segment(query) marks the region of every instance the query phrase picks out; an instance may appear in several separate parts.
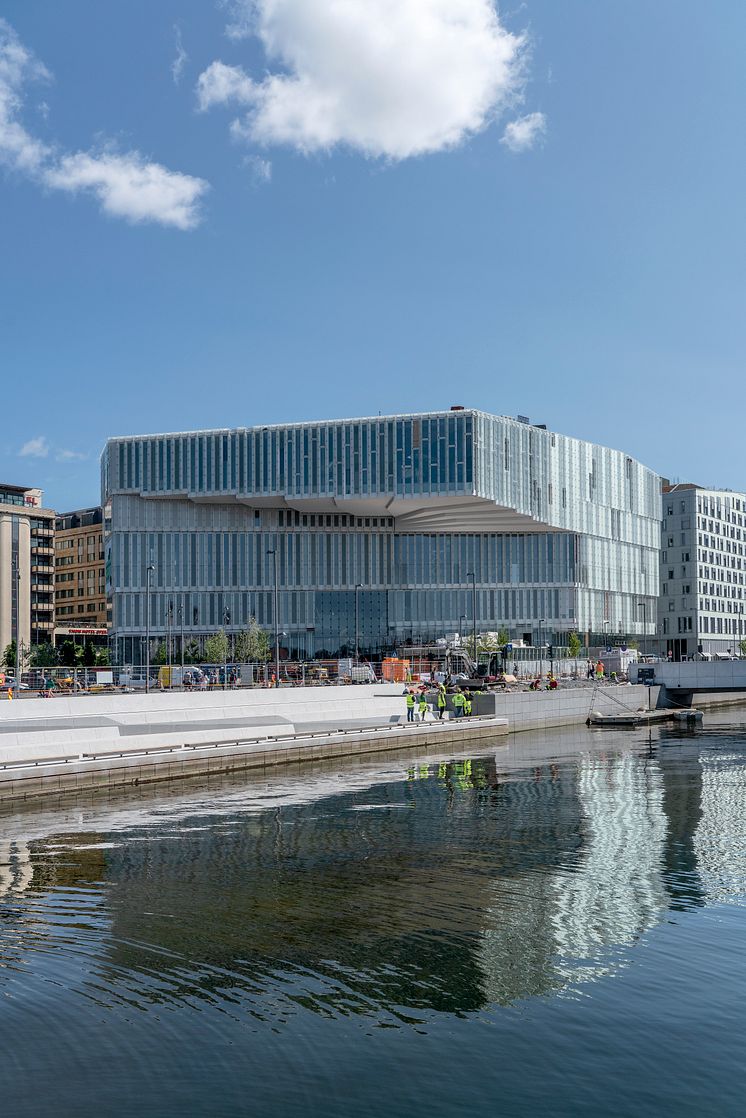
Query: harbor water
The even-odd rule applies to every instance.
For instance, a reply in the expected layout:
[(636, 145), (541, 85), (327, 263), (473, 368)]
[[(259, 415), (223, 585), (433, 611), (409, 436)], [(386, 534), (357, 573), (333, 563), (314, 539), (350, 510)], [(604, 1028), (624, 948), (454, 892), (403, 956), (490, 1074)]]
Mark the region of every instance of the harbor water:
[(746, 982), (746, 739), (742, 709), (729, 709), (693, 729), (664, 724), (627, 731), (592, 729), (521, 735), (454, 756), (402, 754), (313, 765), (267, 775), (196, 782), (0, 809), (0, 1095), (8, 1118), (238, 1115), (315, 1118), (551, 1115), (556, 1116), (739, 1116), (743, 1113)]

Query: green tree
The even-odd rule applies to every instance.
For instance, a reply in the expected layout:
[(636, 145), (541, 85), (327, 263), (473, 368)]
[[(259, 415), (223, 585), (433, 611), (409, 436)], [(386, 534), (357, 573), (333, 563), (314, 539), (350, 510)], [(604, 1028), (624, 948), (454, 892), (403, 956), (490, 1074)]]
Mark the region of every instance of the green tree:
[(573, 630), (568, 635), (568, 653), (571, 658), (577, 658), (580, 654), (582, 646), (582, 643), (577, 632)]
[(268, 660), (271, 654), (271, 644), (269, 635), (259, 626), (255, 618), (251, 616), (248, 628), (238, 634), (235, 639), (234, 657), (237, 662), (248, 663)]
[(56, 651), (50, 642), (44, 642), (33, 647), (29, 656), (29, 662), (31, 667), (39, 667), (39, 668), (56, 666), (58, 662)]
[(739, 642), (738, 648), (739, 646), (739, 651), (742, 656), (746, 656), (746, 639), (744, 639)]
[(228, 658), (228, 637), (222, 629), (213, 634), (205, 641), (204, 652), (206, 662), (212, 664), (220, 664), (225, 662)]
[(81, 667), (83, 658), (83, 647), (68, 639), (62, 642), (58, 651), (58, 658), (60, 665), (68, 667)]
[(96, 651), (94, 646), (89, 639), (85, 644), (83, 652), (82, 662), (85, 667), (93, 667), (96, 662)]
[(185, 645), (184, 656), (185, 663), (196, 664), (202, 662), (202, 657), (199, 645), (196, 640), (191, 640)]
[(3, 653), (2, 662), (5, 667), (13, 669), (15, 668), (16, 649), (16, 643), (13, 639), (6, 647)]
[(105, 647), (101, 647), (96, 650), (96, 656), (95, 660), (96, 666), (110, 666), (111, 662), (109, 649)]
[(160, 641), (152, 658), (152, 662), (157, 665), (165, 665), (167, 662), (167, 650), (165, 641)]

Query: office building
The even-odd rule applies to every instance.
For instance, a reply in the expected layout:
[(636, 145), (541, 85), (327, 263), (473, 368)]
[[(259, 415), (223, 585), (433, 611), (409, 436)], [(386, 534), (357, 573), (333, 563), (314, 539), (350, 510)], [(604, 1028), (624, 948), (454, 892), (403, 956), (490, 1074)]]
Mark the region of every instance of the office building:
[(102, 500), (111, 504), (111, 531), (107, 541), (115, 655), (121, 663), (142, 660), (148, 598), (151, 639), (163, 640), (168, 627), (198, 641), (221, 627), (236, 632), (253, 616), (270, 632), (277, 626), (290, 656), (334, 655), (358, 647), (372, 657), (400, 642), (432, 640), (448, 632), (507, 628), (513, 637), (562, 643), (572, 629), (592, 643), (655, 634), (660, 542), (660, 478), (628, 455), (514, 419), (456, 407), (446, 412), (110, 439), (102, 456)]
[(42, 507), (42, 493), (41, 489), (21, 487), (0, 483), (0, 653), (18, 636), (24, 660), (32, 646), (51, 641), (54, 627), (54, 537), (55, 513)]
[(746, 618), (744, 614), (744, 543), (746, 539), (746, 495), (727, 490), (707, 489), (694, 484), (663, 485), (661, 564), (661, 592), (659, 604), (659, 634), (663, 654), (677, 660), (699, 654), (727, 656), (739, 654), (740, 641), (746, 637)]
[(56, 641), (70, 637), (80, 643), (87, 637), (105, 644), (108, 627), (104, 564), (103, 513), (99, 506), (58, 515), (56, 519), (55, 558), (55, 577), (56, 619), (55, 636)]

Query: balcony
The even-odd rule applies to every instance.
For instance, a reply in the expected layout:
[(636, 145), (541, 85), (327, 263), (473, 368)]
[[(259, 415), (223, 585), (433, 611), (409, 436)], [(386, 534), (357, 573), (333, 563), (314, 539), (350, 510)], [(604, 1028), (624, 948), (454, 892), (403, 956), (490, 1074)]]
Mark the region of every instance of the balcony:
[(37, 543), (32, 543), (31, 549), (31, 555), (50, 557), (54, 557), (54, 548), (45, 544)]

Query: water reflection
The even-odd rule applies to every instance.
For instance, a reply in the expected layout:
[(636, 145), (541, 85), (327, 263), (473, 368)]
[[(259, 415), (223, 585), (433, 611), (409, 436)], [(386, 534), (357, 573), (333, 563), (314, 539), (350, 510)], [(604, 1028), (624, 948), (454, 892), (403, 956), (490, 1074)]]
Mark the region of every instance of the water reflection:
[(299, 1014), (364, 1018), (379, 1026), (424, 1025), (433, 1014), (467, 1015), (528, 998), (575, 990), (626, 965), (636, 942), (672, 910), (743, 897), (745, 861), (743, 754), (733, 747), (712, 749), (667, 739), (667, 749), (589, 736), (581, 753), (558, 738), (528, 768), (516, 747), (475, 758), (380, 759), (363, 765), (322, 766), (240, 785), (223, 783), (206, 792), (149, 792), (135, 800), (6, 814), (0, 856), (0, 990), (42, 980), (99, 1007), (142, 1011), (207, 1007), (242, 1022), (282, 1026)]

